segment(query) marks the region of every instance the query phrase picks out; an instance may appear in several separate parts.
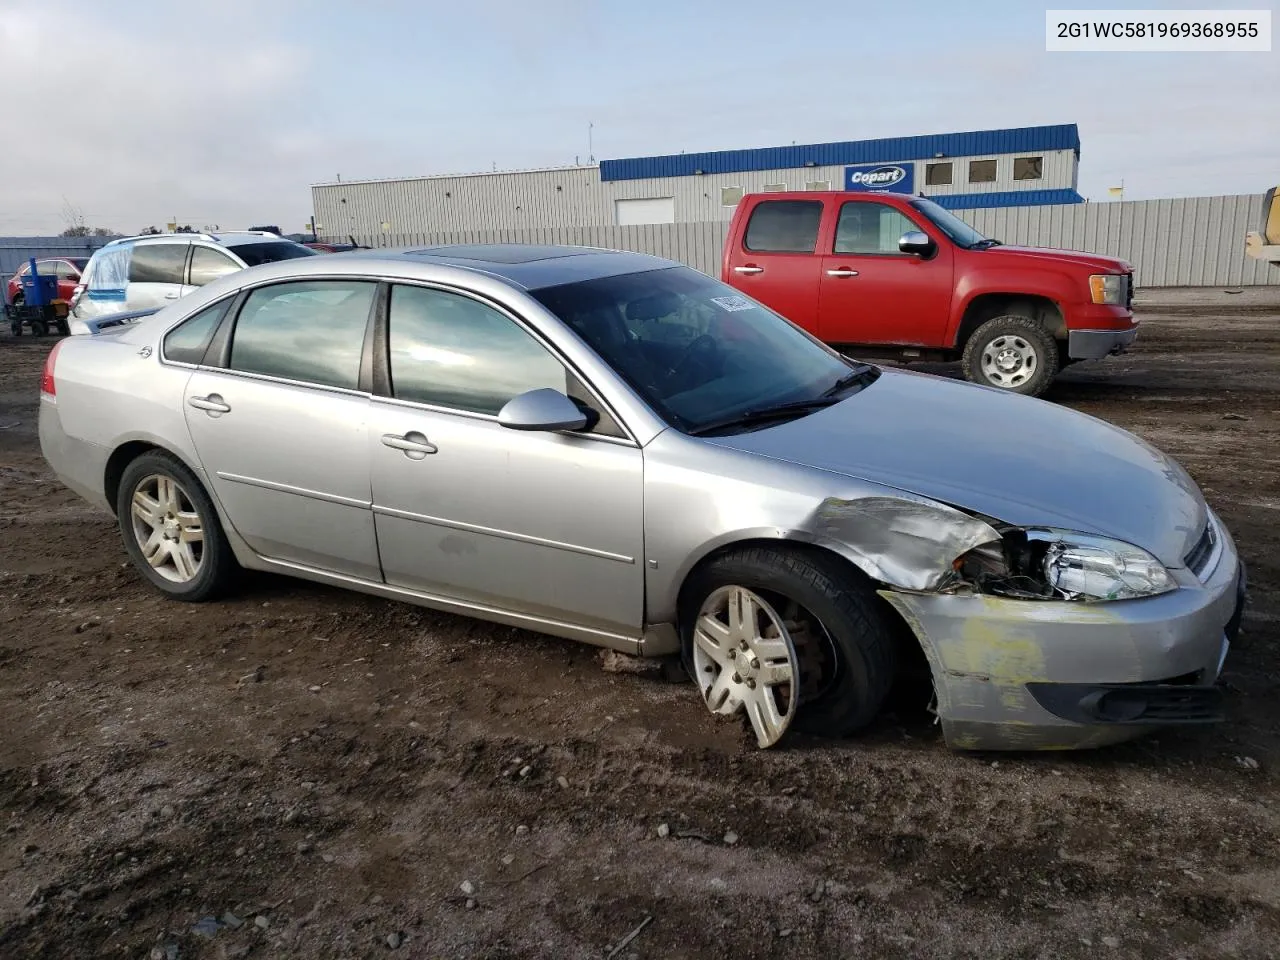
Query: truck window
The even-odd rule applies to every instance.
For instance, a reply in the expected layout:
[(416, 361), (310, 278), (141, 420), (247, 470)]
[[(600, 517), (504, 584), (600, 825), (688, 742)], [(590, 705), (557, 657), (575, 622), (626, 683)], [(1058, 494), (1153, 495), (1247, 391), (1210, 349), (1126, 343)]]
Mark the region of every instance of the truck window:
[(899, 254), (898, 242), (902, 235), (909, 231), (919, 230), (918, 226), (896, 209), (883, 203), (858, 201), (843, 204), (838, 221), (834, 249), (835, 254)]
[(777, 252), (814, 253), (823, 209), (822, 201), (777, 200), (758, 203), (752, 212), (747, 226), (744, 245), (747, 250), (755, 252)]

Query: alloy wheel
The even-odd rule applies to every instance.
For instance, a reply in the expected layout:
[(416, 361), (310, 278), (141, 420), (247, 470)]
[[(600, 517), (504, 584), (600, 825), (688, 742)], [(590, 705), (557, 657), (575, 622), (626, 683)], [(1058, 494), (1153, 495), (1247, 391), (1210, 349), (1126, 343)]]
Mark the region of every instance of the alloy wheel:
[(188, 583), (198, 577), (204, 558), (204, 526), (199, 513), (188, 494), (178, 482), (168, 476), (153, 474), (144, 478), (135, 486), (131, 502), (132, 530), (144, 559), (155, 571), (166, 579), (179, 584)]
[(711, 712), (727, 716), (745, 710), (761, 748), (772, 746), (782, 737), (794, 718), (799, 700), (797, 687), (800, 673), (794, 646), (785, 623), (771, 605), (758, 594), (741, 586), (718, 587), (703, 603), (694, 626), (693, 657), (698, 685)]

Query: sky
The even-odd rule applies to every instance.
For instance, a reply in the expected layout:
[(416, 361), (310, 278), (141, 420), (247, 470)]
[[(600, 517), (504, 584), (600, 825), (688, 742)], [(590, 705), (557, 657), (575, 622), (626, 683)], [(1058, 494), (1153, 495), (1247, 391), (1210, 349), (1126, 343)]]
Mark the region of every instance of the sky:
[[(170, 222), (233, 229), (268, 223), (299, 232), (311, 213), (310, 184), (323, 181), (553, 166), (598, 159), (1075, 122), (1081, 134), (1080, 191), (1089, 199), (1106, 200), (1107, 188), (1125, 182), (1125, 199), (1261, 192), (1280, 182), (1280, 53), (1045, 53), (1045, 6), (1018, 0), (935, 0), (790, 6), (771, 0), (468, 0), (464, 3), (429, 0), (223, 0), (200, 4), (160, 0), (0, 0), (0, 92), (8, 121), (0, 143), (0, 235), (57, 233), (73, 222), (129, 233)], [(1275, 0), (1162, 2), (1162, 8), (1265, 8)], [(40, 130), (23, 129), (37, 115)]]

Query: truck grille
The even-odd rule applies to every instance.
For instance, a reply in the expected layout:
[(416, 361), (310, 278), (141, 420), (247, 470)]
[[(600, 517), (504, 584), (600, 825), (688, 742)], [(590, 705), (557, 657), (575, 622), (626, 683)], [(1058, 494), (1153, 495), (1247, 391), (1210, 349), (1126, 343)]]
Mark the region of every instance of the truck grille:
[(1203, 580), (1203, 576), (1210, 561), (1214, 554), (1214, 549), (1217, 543), (1217, 536), (1211, 519), (1207, 519), (1204, 529), (1199, 539), (1185, 558), (1186, 565), (1197, 577)]

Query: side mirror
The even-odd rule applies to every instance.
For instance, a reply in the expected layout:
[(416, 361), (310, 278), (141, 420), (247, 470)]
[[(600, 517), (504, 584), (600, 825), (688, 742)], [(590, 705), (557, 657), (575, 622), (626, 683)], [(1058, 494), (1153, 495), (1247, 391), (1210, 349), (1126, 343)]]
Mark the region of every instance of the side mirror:
[(936, 248), (934, 242), (927, 234), (922, 231), (915, 230), (904, 233), (900, 238), (898, 245), (900, 252), (920, 256), (926, 258), (932, 255)]
[(513, 398), (504, 405), (498, 414), (499, 425), (512, 429), (528, 431), (544, 431), (579, 430), (588, 425), (588, 417), (569, 397), (551, 388), (542, 388), (526, 392)]

